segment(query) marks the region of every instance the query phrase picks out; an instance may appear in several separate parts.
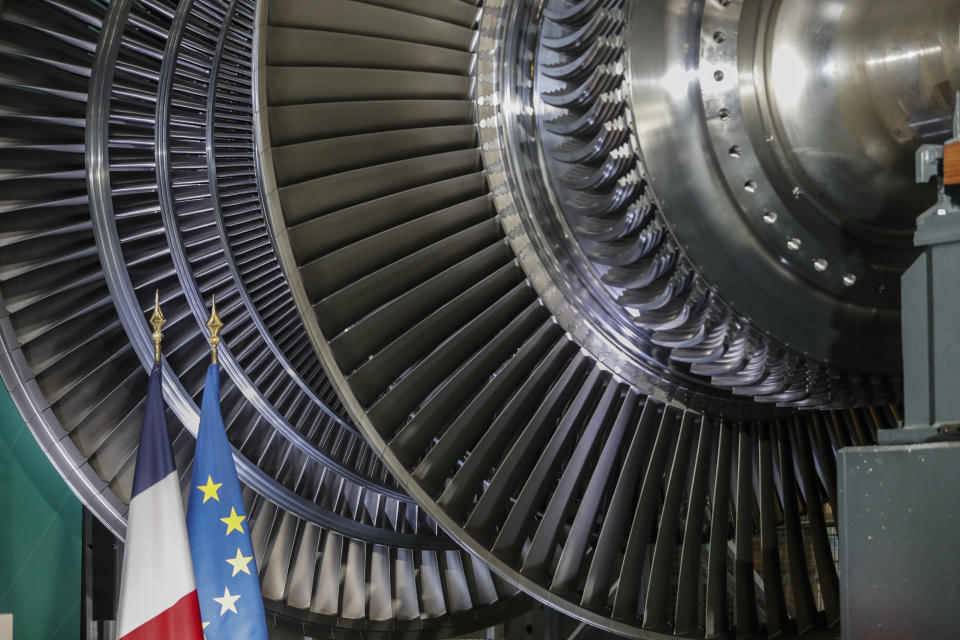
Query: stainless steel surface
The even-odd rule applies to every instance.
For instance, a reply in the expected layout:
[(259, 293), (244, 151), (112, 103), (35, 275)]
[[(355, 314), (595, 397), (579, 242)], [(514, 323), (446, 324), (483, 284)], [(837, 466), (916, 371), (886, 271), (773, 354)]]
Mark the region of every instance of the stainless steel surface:
[[(641, 54), (631, 58), (631, 72), (649, 80), (634, 83), (635, 112), (665, 114), (667, 123), (702, 119), (705, 127), (641, 126), (638, 140), (668, 224), (697, 268), (732, 306), (777, 341), (822, 362), (855, 371), (888, 372), (897, 371), (897, 279), (914, 254), (910, 246), (911, 212), (935, 194), (909, 184), (912, 153), (925, 136), (941, 137), (948, 131), (952, 69), (955, 65), (957, 11), (954, 3), (931, 3), (916, 7), (883, 2), (822, 2), (812, 3), (706, 2), (698, 42), (692, 39), (693, 26), (685, 27), (666, 64), (676, 64), (684, 41), (700, 52), (687, 58), (687, 91), (668, 96), (665, 89), (645, 89), (681, 75)], [(636, 22), (638, 48), (647, 52), (652, 45), (643, 30), (655, 17), (648, 14)], [(914, 66), (906, 75), (888, 61)], [(686, 181), (662, 179), (681, 170)], [(677, 149), (689, 151), (677, 164)], [(913, 120), (916, 132), (904, 123)]]
[(915, 149), (924, 142), (944, 139), (949, 135), (954, 96), (960, 82), (956, 53), (960, 48), (960, 7), (955, 3), (935, 0), (913, 3), (851, 1), (840, 3), (833, 0), (802, 7), (784, 2), (758, 30), (766, 35), (765, 51), (755, 53), (754, 67), (764, 78), (755, 84), (764, 94), (757, 99), (766, 107), (763, 119), (780, 141), (781, 165), (819, 214), (835, 225), (845, 224), (848, 232), (877, 244), (909, 247), (916, 211), (933, 202), (934, 195), (926, 185), (911, 184)]

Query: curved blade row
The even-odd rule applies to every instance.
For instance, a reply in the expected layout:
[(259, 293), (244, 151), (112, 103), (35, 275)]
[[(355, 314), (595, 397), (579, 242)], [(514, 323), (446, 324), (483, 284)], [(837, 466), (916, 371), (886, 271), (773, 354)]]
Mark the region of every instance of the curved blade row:
[[(471, 564), (401, 490), (347, 418), (309, 343), (274, 255), (262, 214), (254, 160), (251, 79), (255, 18), (252, 0), (116, 0), (107, 7), (84, 0), (10, 0), (0, 7), (0, 290), (0, 371), (20, 410), (55, 465), (87, 505), (117, 533), (123, 534), (150, 357), (143, 311), (159, 288), (165, 315), (166, 388), (175, 454), (185, 489), (189, 480), (201, 387), (209, 356), (203, 330), (210, 294), (215, 293), (227, 326), (222, 349), (224, 419), (248, 493), (251, 517), (257, 526), (258, 560), (272, 611), (289, 625), (311, 616), (317, 636), (337, 624), (360, 633), (373, 620), (379, 633), (447, 634), (477, 628), (525, 602), (482, 567)], [(314, 581), (323, 552), (310, 548), (315, 537), (395, 559), (372, 572), (350, 573), (347, 582)], [(377, 594), (377, 603), (358, 605), (365, 593)], [(433, 571), (436, 581), (415, 578)], [(384, 600), (392, 592), (396, 607)]]
[(541, 99), (552, 111), (538, 124), (561, 142), (548, 145), (547, 151), (562, 167), (553, 181), (559, 203), (600, 277), (635, 324), (649, 332), (651, 343), (669, 349), (674, 362), (738, 395), (781, 406), (831, 408), (881, 403), (897, 394), (886, 380), (833, 371), (778, 345), (729, 308), (691, 266), (665, 229), (651, 186), (638, 176), (646, 176), (632, 127), (622, 39), (627, 20), (624, 0), (568, 2), (555, 0), (547, 5), (539, 56), (557, 61), (540, 64)]
[[(453, 1), (427, 5), (414, 30), (390, 9), (359, 2), (311, 3), (304, 0), (271, 0), (263, 103), (271, 148), (262, 161), (278, 187), (269, 208), (280, 257), (313, 344), (358, 426), (401, 484), (454, 539), (534, 597), (596, 626), (634, 637), (778, 637), (835, 627), (840, 612), (835, 559), (836, 452), (845, 445), (874, 443), (876, 429), (895, 425), (895, 408), (780, 413), (780, 420), (737, 420), (705, 416), (646, 397), (594, 361), (552, 318), (521, 271), (499, 222), (481, 170), (482, 149), (473, 135), (453, 136), (473, 123), (472, 85), (455, 83), (475, 64), (466, 38), (459, 47), (446, 40), (457, 21), (442, 12), (465, 4)], [(597, 245), (597, 255), (636, 285), (631, 299), (664, 342), (692, 361), (698, 348), (717, 352), (702, 362), (752, 394), (794, 403), (795, 365), (770, 355), (745, 327), (736, 336), (701, 320), (720, 321), (723, 308), (709, 291), (691, 294), (693, 275), (682, 271), (647, 200), (634, 155), (621, 149), (619, 93), (602, 78), (570, 65), (554, 72), (588, 87), (567, 92), (582, 97), (599, 88), (564, 125), (576, 130), (564, 152), (587, 163), (566, 178), (584, 188), (579, 202), (629, 219)], [(555, 36), (573, 59), (616, 70), (618, 6), (585, 0), (579, 5), (607, 10), (596, 26), (569, 6), (561, 12), (566, 31)], [(338, 43), (363, 43), (363, 54), (350, 58)], [(613, 106), (584, 117), (598, 102)]]
[(481, 561), (458, 549), (406, 549), (374, 544), (353, 539), (304, 521), (258, 497), (254, 497), (250, 508), (254, 548), (260, 570), (264, 598), (284, 605), (272, 607), (277, 626), (325, 638), (333, 626), (343, 635), (352, 631), (367, 637), (389, 637), (406, 634), (421, 636), (445, 637), (488, 626), (527, 608), (526, 600), (517, 597), (517, 589), (493, 574)]

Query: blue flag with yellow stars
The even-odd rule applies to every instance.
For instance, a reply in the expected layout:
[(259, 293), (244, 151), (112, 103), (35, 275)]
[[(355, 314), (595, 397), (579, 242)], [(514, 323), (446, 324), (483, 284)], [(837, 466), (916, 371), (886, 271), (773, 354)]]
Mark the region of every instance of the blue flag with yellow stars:
[(258, 574), (240, 486), (220, 410), (219, 366), (212, 363), (207, 372), (188, 504), (187, 525), (205, 636), (208, 640), (267, 640), (268, 636)]

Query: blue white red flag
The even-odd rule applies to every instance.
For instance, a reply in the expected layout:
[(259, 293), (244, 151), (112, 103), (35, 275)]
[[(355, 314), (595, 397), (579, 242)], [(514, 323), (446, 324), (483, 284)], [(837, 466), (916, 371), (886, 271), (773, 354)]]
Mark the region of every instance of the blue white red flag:
[(170, 639), (199, 640), (203, 638), (199, 606), (184, 517), (182, 499), (165, 420), (161, 383), (161, 368), (159, 364), (154, 367), (149, 380), (145, 414), (141, 433), (128, 519), (117, 623), (117, 639), (122, 640), (166, 640)]
[(225, 432), (220, 409), (219, 365), (211, 364), (207, 373), (188, 504), (187, 523), (204, 629), (208, 640), (268, 640), (265, 614), (245, 509), (230, 445)]

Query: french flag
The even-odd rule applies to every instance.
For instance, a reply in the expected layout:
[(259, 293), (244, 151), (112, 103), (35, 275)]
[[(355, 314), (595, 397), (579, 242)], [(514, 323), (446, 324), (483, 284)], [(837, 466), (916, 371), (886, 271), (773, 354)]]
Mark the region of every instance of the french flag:
[(123, 564), (117, 625), (117, 639), (122, 640), (203, 640), (200, 612), (178, 478), (167, 431), (161, 387), (161, 365), (156, 364), (149, 379), (145, 414), (137, 457), (131, 502), (129, 506), (126, 545)]

